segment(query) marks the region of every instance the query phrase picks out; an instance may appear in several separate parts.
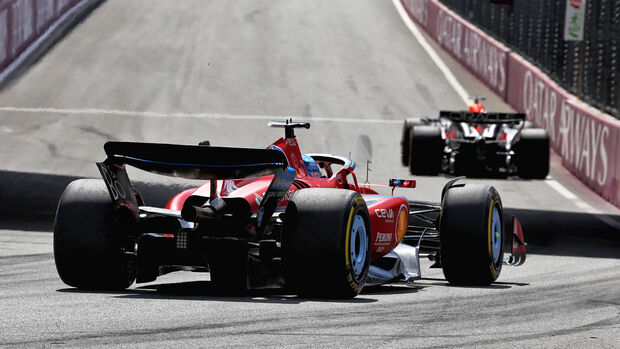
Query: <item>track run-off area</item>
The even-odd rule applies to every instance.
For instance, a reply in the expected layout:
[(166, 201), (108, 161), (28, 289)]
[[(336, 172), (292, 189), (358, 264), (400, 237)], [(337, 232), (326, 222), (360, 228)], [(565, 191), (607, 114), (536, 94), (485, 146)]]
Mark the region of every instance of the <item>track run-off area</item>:
[[(121, 292), (85, 292), (64, 285), (55, 271), (52, 243), (53, 205), (70, 179), (100, 176), (94, 162), (104, 160), (103, 143), (112, 140), (194, 144), (206, 140), (221, 146), (264, 147), (283, 135), (281, 129), (267, 128), (267, 120), (290, 118), (311, 122), (311, 129), (296, 132), (302, 151), (348, 155), (358, 163), (357, 179), (366, 180), (366, 163), (370, 160), (369, 182), (387, 184), (387, 179), (412, 177), (400, 163), (400, 138), (403, 118), (415, 116), (436, 116), (440, 109), (464, 109), (463, 93), (486, 95), (488, 111), (512, 110), (423, 34), (414, 35), (391, 1), (219, 1), (106, 0), (41, 58), (0, 91), (0, 193), (2, 197), (0, 223), (0, 310), (4, 320), (0, 330), (0, 346), (59, 347), (111, 346), (126, 347), (220, 346), (391, 347), (496, 347), (500, 345), (546, 347), (618, 347), (620, 342), (620, 210), (598, 197), (562, 167), (560, 158), (553, 154), (550, 175), (546, 180), (470, 179), (497, 187), (507, 213), (520, 217), (529, 249), (526, 264), (517, 268), (504, 267), (497, 283), (487, 287), (457, 287), (447, 284), (440, 269), (429, 269), (430, 261), (423, 261), (423, 278), (412, 283), (367, 288), (354, 300), (303, 299), (275, 289), (259, 290), (246, 297), (215, 296), (208, 274), (177, 272)], [(130, 177), (140, 183), (148, 204), (163, 204), (169, 192), (192, 183), (130, 170)], [(448, 177), (419, 177), (416, 189), (398, 192), (411, 199), (437, 202)]]

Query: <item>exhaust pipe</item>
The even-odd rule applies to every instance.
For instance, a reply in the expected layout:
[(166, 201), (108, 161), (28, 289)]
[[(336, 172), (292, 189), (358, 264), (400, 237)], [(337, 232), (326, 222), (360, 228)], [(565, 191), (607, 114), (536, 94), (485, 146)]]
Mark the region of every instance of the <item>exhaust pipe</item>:
[(217, 213), (214, 207), (210, 206), (201, 207), (197, 207), (192, 205), (184, 205), (184, 206), (181, 212), (181, 215), (183, 219), (189, 222), (211, 221), (219, 219)]
[(181, 215), (184, 220), (197, 223), (204, 222), (234, 221), (243, 222), (249, 219), (251, 213), (249, 204), (244, 198), (224, 198), (218, 197), (214, 199), (209, 199), (204, 197), (190, 196), (186, 201), (181, 211)]

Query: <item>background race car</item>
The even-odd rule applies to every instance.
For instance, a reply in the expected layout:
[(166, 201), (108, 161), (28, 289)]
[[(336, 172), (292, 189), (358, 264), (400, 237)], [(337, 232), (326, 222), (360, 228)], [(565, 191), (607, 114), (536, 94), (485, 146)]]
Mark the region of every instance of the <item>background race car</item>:
[(510, 113), (486, 112), (484, 107), (478, 102), (480, 98), (476, 96), (474, 104), (470, 106), (469, 111), (440, 111), (438, 118), (409, 118), (404, 121), (401, 143), (401, 154), (402, 164), (409, 167), (411, 173), (419, 175), (435, 175), (441, 172), (457, 175), (461, 174), (473, 177), (518, 175), (519, 177), (533, 179), (544, 179), (549, 173), (549, 137), (546, 130), (534, 127), (532, 123), (525, 120), (525, 113)]
[[(311, 296), (347, 298), (356, 296), (365, 285), (417, 279), (421, 276), (419, 260), (421, 255), (431, 258), (451, 283), (490, 284), (496, 280), (504, 263), (519, 265), (525, 260), (525, 246), (519, 222), (515, 217), (504, 221), (502, 202), (497, 191), (491, 186), (450, 182), (444, 187), (439, 204), (409, 202), (401, 196), (381, 195), (367, 185), (359, 185), (354, 171), (355, 163), (348, 158), (327, 154), (301, 154), (294, 132), (295, 127), (310, 128), (310, 123), (287, 122), (271, 122), (269, 126), (285, 128), (285, 136), (265, 149), (214, 147), (205, 142), (199, 146), (145, 143), (108, 142), (104, 146), (108, 159), (98, 164), (103, 180), (84, 179), (69, 183), (59, 202), (54, 229), (54, 254), (58, 274), (67, 285), (85, 289), (124, 289), (136, 282), (149, 282), (166, 273), (181, 270), (208, 272), (216, 289), (225, 294), (244, 294), (250, 289), (284, 284), (292, 293)], [(186, 178), (209, 180), (205, 185), (184, 191), (172, 197), (165, 208), (146, 206), (145, 200), (132, 186), (125, 170), (126, 164), (155, 173)], [(390, 180), (391, 188), (415, 188), (414, 180)], [(504, 247), (512, 255), (504, 261)], [(504, 241), (512, 241), (512, 246), (505, 246)]]

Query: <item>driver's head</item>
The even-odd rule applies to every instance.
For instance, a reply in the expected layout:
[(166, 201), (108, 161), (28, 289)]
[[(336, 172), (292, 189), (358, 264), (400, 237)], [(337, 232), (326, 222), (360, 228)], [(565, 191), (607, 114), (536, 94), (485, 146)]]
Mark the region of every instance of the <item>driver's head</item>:
[(473, 113), (485, 113), (486, 111), (483, 105), (479, 103), (474, 103), (469, 106), (469, 111)]
[(321, 176), (319, 168), (316, 161), (310, 156), (306, 155), (302, 155), (302, 157), (306, 170), (307, 174), (311, 177), (320, 178)]

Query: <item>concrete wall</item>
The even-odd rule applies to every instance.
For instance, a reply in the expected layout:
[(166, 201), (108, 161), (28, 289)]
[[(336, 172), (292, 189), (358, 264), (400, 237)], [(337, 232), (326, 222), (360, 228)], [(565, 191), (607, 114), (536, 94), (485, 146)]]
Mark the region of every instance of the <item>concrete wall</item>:
[(562, 158), (563, 165), (583, 182), (603, 197), (616, 205), (620, 206), (620, 139), (620, 121), (582, 102), (556, 84), (545, 74), (536, 67), (435, 0), (400, 0), (411, 18), (427, 31), (430, 36), (482, 81), (517, 110), (526, 113), (529, 120), (549, 131), (552, 147)]

